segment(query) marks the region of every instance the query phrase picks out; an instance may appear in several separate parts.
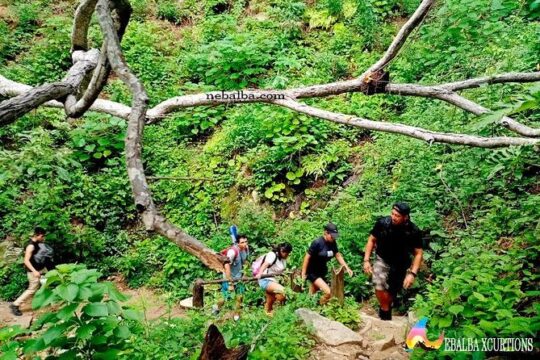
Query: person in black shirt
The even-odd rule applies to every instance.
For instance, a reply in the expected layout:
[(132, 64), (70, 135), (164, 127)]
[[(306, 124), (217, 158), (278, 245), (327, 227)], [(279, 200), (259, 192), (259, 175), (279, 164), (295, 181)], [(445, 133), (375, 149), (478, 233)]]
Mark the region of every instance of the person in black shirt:
[(319, 289), (324, 293), (320, 300), (320, 304), (326, 304), (329, 300), (331, 296), (331, 291), (327, 281), (326, 276), (328, 271), (327, 264), (333, 257), (344, 267), (350, 276), (354, 274), (344, 260), (338, 249), (336, 241), (339, 235), (336, 225), (332, 223), (328, 223), (324, 228), (323, 236), (313, 241), (308, 250), (304, 258), (302, 269), (302, 278), (305, 282), (306, 279), (311, 282), (310, 290), (310, 294), (315, 294)]
[(41, 276), (46, 270), (45, 265), (37, 263), (35, 259), (35, 256), (41, 245), (45, 240), (45, 230), (40, 227), (35, 227), (34, 234), (25, 249), (24, 264), (27, 274), (29, 284), (27, 290), (24, 291), (22, 295), (17, 298), (10, 306), (12, 313), (17, 316), (21, 316), (20, 305), (31, 298), (36, 293), (40, 286), (40, 280)]
[[(407, 203), (399, 202), (393, 205), (391, 216), (383, 217), (376, 222), (366, 244), (363, 268), (365, 273), (373, 275), (373, 281), (377, 298), (380, 304), (379, 317), (384, 320), (391, 320), (391, 305), (398, 292), (402, 287), (406, 289), (413, 284), (422, 260), (423, 255), (421, 233), (417, 226), (409, 220), (410, 208)], [(370, 261), (371, 254), (374, 247), (376, 251), (376, 259), (372, 267)], [(415, 256), (411, 262), (411, 254)]]

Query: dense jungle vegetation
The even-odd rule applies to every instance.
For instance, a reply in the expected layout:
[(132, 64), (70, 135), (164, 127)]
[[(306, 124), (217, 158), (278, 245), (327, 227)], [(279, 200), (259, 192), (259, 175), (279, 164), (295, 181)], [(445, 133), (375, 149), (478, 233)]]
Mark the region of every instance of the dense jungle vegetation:
[[(328, 220), (340, 227), (339, 248), (356, 275), (346, 279), (346, 305), (322, 308), (306, 294), (291, 293), (287, 306), (280, 307), (260, 338), (255, 338), (268, 321), (261, 306), (265, 294), (254, 284), (249, 285), (244, 305), (251, 308), (237, 323), (212, 316), (209, 308), (178, 318), (147, 322), (136, 311), (120, 306), (124, 296), (103, 279), (120, 272), (131, 287), (146, 286), (169, 295), (171, 303), (190, 296), (194, 279), (220, 277), (163, 237), (148, 234), (137, 217), (124, 162), (125, 119), (90, 112), (78, 119), (67, 119), (61, 110), (41, 108), (0, 129), (0, 242), (24, 246), (36, 224), (45, 228), (59, 264), (78, 263), (57, 269), (55, 293), (49, 290), (36, 298), (39, 304), (64, 303), (67, 309), (56, 318), (42, 319), (51, 326), (43, 336), (23, 345), (28, 355), (48, 347), (72, 349), (62, 356), (97, 358), (197, 358), (209, 320), (218, 323), (229, 346), (256, 341), (250, 359), (306, 359), (314, 342), (292, 313), (300, 306), (309, 307), (353, 327), (358, 323), (358, 309), (365, 304), (376, 304), (370, 280), (362, 272), (363, 249), (376, 218), (389, 214), (393, 201), (404, 200), (412, 206), (412, 219), (424, 232), (425, 262), (414, 286), (399, 298), (400, 310), (428, 316), (430, 333), (454, 337), (537, 337), (540, 326), (540, 273), (540, 163), (538, 150), (531, 146), (490, 149), (427, 143), (404, 136), (372, 132), (324, 121), (271, 105), (250, 104), (192, 108), (176, 112), (156, 124), (145, 127), (143, 155), (147, 176), (183, 178), (153, 180), (150, 186), (159, 209), (174, 223), (218, 252), (230, 244), (228, 228), (232, 223), (249, 236), (252, 253), (259, 255), (284, 240), (294, 244), (288, 267), (299, 268), (306, 249)], [(126, 60), (148, 91), (151, 106), (173, 96), (203, 91), (254, 88), (282, 89), (354, 78), (380, 57), (400, 27), (417, 7), (419, 0), (266, 0), (258, 1), (132, 0), (133, 14), (122, 44)], [(392, 81), (433, 84), (514, 71), (538, 71), (540, 60), (540, 2), (536, 0), (440, 0), (389, 68)], [(403, 123), (448, 132), (509, 135), (508, 131), (494, 125), (497, 114), (510, 113), (526, 125), (540, 126), (540, 84), (487, 85), (463, 93), (496, 112), (480, 118), (437, 100), (389, 95), (368, 96), (358, 93), (308, 100), (307, 104), (371, 119)], [(33, 86), (60, 79), (70, 65), (70, 32), (77, 1), (0, 0), (0, 75)], [(20, 257), (0, 265), (0, 299), (10, 301), (17, 297), (28, 283)], [(108, 99), (129, 105), (130, 93), (118, 78), (111, 78), (104, 92)], [(15, 334), (0, 330), (0, 343), (7, 359), (20, 351), (21, 342), (9, 341)], [(81, 303), (88, 318), (70, 329), (61, 323)], [(99, 26), (94, 21), (90, 33), (92, 43), (100, 44)], [(437, 357), (443, 354), (416, 349), (413, 358)], [(217, 290), (205, 300), (209, 307), (220, 295)], [(76, 347), (66, 336), (76, 328)], [(469, 358), (474, 354), (460, 353), (451, 356)]]

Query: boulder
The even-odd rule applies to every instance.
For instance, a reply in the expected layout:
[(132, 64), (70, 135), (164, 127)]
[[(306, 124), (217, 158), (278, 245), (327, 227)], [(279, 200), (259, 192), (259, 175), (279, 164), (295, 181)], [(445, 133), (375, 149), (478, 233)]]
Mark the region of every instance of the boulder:
[(330, 346), (337, 346), (345, 344), (353, 344), (362, 345), (362, 337), (357, 333), (348, 328), (341, 323), (328, 319), (311, 310), (303, 308), (295, 310), (295, 313), (306, 325), (314, 330), (314, 335), (320, 342)]
[(359, 333), (364, 337), (371, 339), (374, 343), (380, 340), (385, 340), (389, 342), (391, 338), (395, 344), (401, 344), (405, 342), (407, 332), (409, 328), (408, 319), (402, 316), (394, 316), (391, 321), (382, 320), (377, 317), (372, 316), (362, 312), (360, 314), (363, 326)]

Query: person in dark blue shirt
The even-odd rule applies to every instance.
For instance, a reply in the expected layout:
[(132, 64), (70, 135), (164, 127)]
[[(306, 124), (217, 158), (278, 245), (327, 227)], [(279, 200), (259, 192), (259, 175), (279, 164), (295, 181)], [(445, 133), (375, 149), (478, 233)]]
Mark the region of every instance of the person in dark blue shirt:
[(334, 257), (343, 266), (351, 277), (353, 273), (343, 258), (338, 249), (336, 241), (339, 235), (336, 225), (332, 223), (328, 223), (324, 228), (323, 236), (318, 238), (312, 242), (304, 258), (302, 269), (302, 279), (311, 281), (310, 294), (315, 294), (319, 289), (324, 293), (320, 300), (321, 305), (327, 303), (331, 296), (331, 291), (326, 278), (328, 271), (327, 263)]
[[(421, 233), (417, 226), (409, 219), (410, 209), (408, 204), (402, 202), (394, 203), (390, 216), (384, 217), (378, 220), (372, 229), (366, 245), (363, 268), (364, 272), (373, 276), (376, 295), (380, 305), (379, 315), (382, 320), (391, 320), (391, 308), (392, 302), (401, 288), (407, 289), (413, 284), (422, 260), (423, 253)], [(370, 259), (373, 249), (376, 249), (376, 258), (372, 268)], [(411, 262), (411, 255), (414, 256)]]

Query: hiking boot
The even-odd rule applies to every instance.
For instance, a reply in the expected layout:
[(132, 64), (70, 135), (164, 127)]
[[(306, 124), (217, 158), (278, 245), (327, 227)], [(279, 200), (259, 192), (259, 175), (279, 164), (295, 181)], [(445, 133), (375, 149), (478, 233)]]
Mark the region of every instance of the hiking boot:
[(13, 315), (18, 316), (22, 316), (22, 312), (20, 311), (19, 307), (13, 304), (10, 304), (9, 307)]
[(379, 318), (382, 320), (392, 320), (392, 311), (390, 307), (390, 309), (386, 311), (381, 308), (379, 310)]

